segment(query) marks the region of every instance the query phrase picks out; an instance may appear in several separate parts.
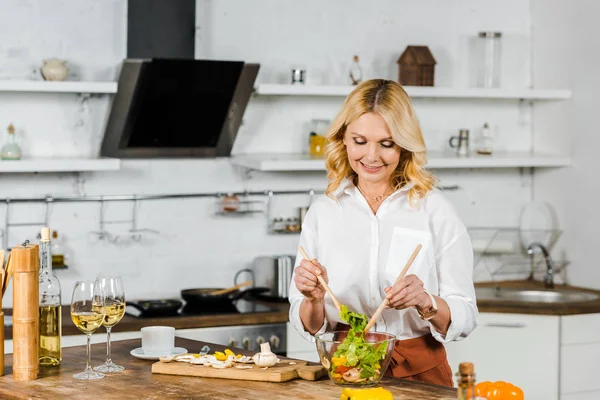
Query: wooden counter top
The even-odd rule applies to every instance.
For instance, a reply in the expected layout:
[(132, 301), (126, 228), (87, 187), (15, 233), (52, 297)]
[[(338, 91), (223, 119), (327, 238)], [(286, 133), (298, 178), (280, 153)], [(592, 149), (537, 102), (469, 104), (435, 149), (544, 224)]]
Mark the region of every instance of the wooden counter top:
[[(600, 298), (596, 300), (581, 302), (559, 303), (502, 303), (495, 301), (487, 301), (479, 299), (477, 301), (479, 312), (514, 313), (525, 314), (548, 315), (556, 315), (554, 316), (568, 315), (600, 313)], [(477, 283), (475, 287), (493, 287), (538, 290), (553, 290), (557, 291), (564, 290), (574, 290), (592, 293), (600, 295), (600, 291), (596, 290), (577, 287), (568, 285), (556, 284), (554, 289), (545, 289), (543, 282), (519, 280), (520, 281), (487, 282)]]
[[(122, 319), (112, 330), (112, 333), (138, 331), (144, 326), (160, 325), (172, 326), (178, 329), (186, 329), (223, 326), (244, 325), (276, 323), (286, 323), (289, 319), (288, 315), (289, 303), (268, 303), (269, 307), (274, 311), (254, 313), (241, 313), (189, 316), (162, 317), (156, 318), (138, 318), (126, 314)], [(62, 335), (78, 335), (82, 333), (76, 328), (71, 319), (69, 305), (62, 305)], [(4, 333), (7, 340), (12, 338), (12, 326), (5, 326)], [(12, 315), (12, 309), (4, 309), (5, 315)]]
[[(258, 382), (204, 378), (185, 377), (151, 374), (151, 366), (154, 361), (140, 360), (129, 355), (129, 350), (140, 346), (140, 340), (126, 340), (112, 343), (113, 359), (115, 363), (126, 367), (125, 371), (106, 375), (105, 379), (94, 381), (80, 381), (72, 378), (72, 374), (80, 372), (85, 368), (86, 346), (71, 347), (63, 349), (63, 362), (60, 367), (41, 371), (37, 380), (26, 382), (15, 382), (12, 377), (12, 355), (6, 355), (5, 377), (0, 377), (0, 399), (76, 399), (80, 400), (165, 399), (183, 398), (188, 399), (211, 399), (279, 400), (298, 399), (327, 400), (339, 399), (341, 387), (335, 385), (327, 378), (317, 381), (306, 381), (298, 379), (283, 383)], [(435, 386), (392, 378), (385, 378), (380, 385), (392, 392), (395, 400), (443, 400), (456, 399), (457, 394), (454, 389)], [(92, 345), (92, 365), (98, 365), (103, 361), (105, 353), (105, 344)], [(190, 350), (200, 348), (206, 343), (177, 338), (175, 346), (182, 346)], [(208, 343), (212, 351), (223, 349), (223, 347)], [(246, 351), (238, 350), (243, 353), (250, 354)]]
[[(267, 312), (243, 314), (225, 314), (152, 318), (137, 318), (126, 314), (120, 322), (113, 328), (112, 332), (124, 332), (139, 331), (143, 326), (160, 325), (172, 326), (178, 329), (188, 329), (208, 327), (261, 324), (276, 323), (284, 323), (288, 321), (289, 304), (287, 302), (271, 303), (261, 302), (274, 310)], [(544, 315), (570, 315), (596, 313), (600, 313), (600, 299), (591, 301), (576, 303), (503, 303), (478, 299), (477, 303), (480, 312), (512, 313)], [(476, 283), (475, 287), (487, 287), (516, 288), (538, 290), (547, 290), (542, 282), (519, 280), (521, 281), (487, 282)], [(71, 321), (68, 305), (63, 305), (62, 310), (62, 329), (63, 335), (76, 335), (81, 334)], [(554, 290), (576, 290), (593, 293), (600, 295), (600, 291), (576, 287), (568, 285), (556, 285)], [(7, 340), (12, 338), (12, 326), (5, 326), (4, 333)], [(5, 315), (12, 315), (12, 309), (4, 309)]]

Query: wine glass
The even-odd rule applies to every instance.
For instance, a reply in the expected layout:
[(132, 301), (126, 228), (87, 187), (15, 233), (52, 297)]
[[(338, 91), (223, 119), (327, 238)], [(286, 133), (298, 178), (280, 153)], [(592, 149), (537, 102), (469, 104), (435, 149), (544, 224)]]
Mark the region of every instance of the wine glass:
[(102, 324), (104, 317), (104, 297), (100, 286), (91, 281), (77, 281), (73, 290), (71, 305), (71, 317), (77, 328), (87, 335), (87, 361), (85, 370), (83, 372), (73, 375), (74, 378), (84, 380), (93, 380), (105, 378), (103, 374), (94, 371), (91, 366), (91, 334), (97, 330)]
[(105, 314), (102, 325), (106, 327), (107, 335), (107, 357), (105, 363), (94, 368), (95, 371), (104, 372), (117, 372), (122, 371), (126, 368), (113, 363), (111, 357), (111, 328), (120, 321), (124, 314), (126, 306), (122, 281), (120, 277), (100, 277), (96, 279), (96, 283), (102, 290), (104, 298)]

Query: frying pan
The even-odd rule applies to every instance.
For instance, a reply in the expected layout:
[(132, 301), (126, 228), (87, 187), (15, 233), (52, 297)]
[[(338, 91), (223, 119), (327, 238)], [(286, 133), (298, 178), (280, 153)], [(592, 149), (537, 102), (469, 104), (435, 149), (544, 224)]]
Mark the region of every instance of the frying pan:
[(264, 293), (268, 288), (259, 287), (243, 290), (238, 290), (228, 293), (215, 295), (211, 293), (222, 289), (218, 288), (201, 288), (185, 289), (181, 291), (181, 296), (186, 303), (186, 307), (196, 309), (215, 309), (231, 307), (232, 303), (236, 300), (239, 299), (248, 294)]
[(140, 317), (152, 317), (173, 316), (178, 315), (178, 311), (181, 307), (183, 303), (177, 299), (167, 299), (163, 300), (150, 300), (128, 301), (126, 305), (137, 309), (141, 312)]

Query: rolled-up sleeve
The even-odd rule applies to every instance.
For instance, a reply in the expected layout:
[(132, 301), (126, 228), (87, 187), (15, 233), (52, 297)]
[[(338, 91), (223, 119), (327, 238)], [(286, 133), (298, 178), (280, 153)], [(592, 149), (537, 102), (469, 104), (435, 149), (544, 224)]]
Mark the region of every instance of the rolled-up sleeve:
[(477, 326), (478, 313), (473, 282), (473, 254), (471, 242), (467, 231), (463, 228), (452, 240), (443, 247), (436, 260), (437, 270), (439, 278), (439, 296), (447, 303), (450, 310), (451, 323), (445, 336), (439, 332), (431, 324), (431, 332), (435, 339), (442, 343), (460, 340), (468, 336)]
[[(294, 269), (290, 285), (289, 296), (290, 307), (289, 312), (289, 320), (292, 325), (300, 334), (303, 338), (310, 342), (315, 342), (313, 335), (306, 331), (304, 326), (300, 317), (300, 307), (304, 297), (297, 288), (294, 282), (295, 274), (295, 270), (304, 257), (298, 251), (296, 258)], [(314, 209), (309, 209), (305, 217), (302, 228), (299, 245), (303, 247), (309, 256), (314, 259), (318, 259), (317, 245), (316, 224), (314, 217)], [(325, 317), (324, 323), (317, 333), (322, 333), (326, 331), (328, 324), (327, 318)]]

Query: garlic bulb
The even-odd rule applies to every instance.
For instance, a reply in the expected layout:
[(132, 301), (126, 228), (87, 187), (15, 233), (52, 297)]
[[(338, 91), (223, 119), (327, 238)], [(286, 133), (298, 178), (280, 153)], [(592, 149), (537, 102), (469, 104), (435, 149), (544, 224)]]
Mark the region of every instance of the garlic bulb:
[(267, 342), (261, 344), (261, 352), (254, 355), (252, 359), (257, 366), (262, 367), (269, 367), (274, 365), (280, 361), (275, 354), (271, 352), (270, 344)]

